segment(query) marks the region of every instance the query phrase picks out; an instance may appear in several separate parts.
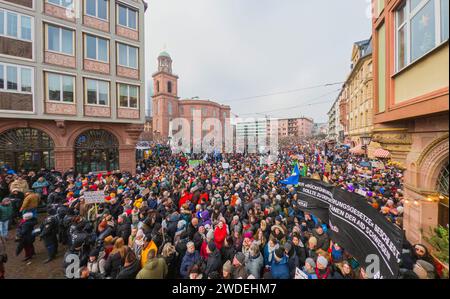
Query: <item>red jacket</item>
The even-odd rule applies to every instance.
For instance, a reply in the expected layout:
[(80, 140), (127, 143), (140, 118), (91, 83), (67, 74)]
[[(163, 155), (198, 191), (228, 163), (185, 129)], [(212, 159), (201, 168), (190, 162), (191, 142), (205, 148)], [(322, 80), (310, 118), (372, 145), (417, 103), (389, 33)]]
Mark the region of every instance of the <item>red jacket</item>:
[(200, 252), (200, 256), (205, 259), (209, 258), (208, 257), (208, 254), (206, 249), (207, 247), (207, 242), (205, 241), (204, 240), (201, 246)]
[(179, 208), (181, 208), (183, 204), (187, 202), (188, 201), (192, 201), (192, 196), (194, 195), (188, 192), (185, 192), (184, 196), (180, 198), (179, 203)]
[(227, 236), (227, 227), (225, 223), (222, 228), (221, 230), (218, 226), (214, 231), (214, 241), (216, 246), (218, 250), (221, 250), (222, 247), (225, 239)]

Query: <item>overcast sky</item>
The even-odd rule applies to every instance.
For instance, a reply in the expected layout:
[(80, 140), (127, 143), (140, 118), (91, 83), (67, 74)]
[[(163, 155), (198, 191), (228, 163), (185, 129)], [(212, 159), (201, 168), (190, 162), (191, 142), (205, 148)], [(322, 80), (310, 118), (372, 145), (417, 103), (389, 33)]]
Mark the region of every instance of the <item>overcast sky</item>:
[[(179, 76), (179, 97), (184, 98), (197, 97), (231, 105), (233, 113), (243, 117), (258, 116), (247, 114), (261, 112), (272, 117), (293, 117), (306, 116), (314, 118), (315, 122), (327, 122), (326, 114), (338, 93), (339, 85), (304, 90), (297, 92), (250, 99), (242, 98), (288, 91), (325, 84), (344, 81), (350, 69), (351, 52), (353, 43), (370, 37), (371, 25), (369, 16), (369, 0), (148, 0), (148, 9), (146, 13), (146, 80), (151, 83), (151, 74), (156, 71), (158, 54), (165, 48), (173, 60), (173, 72)], [(306, 106), (310, 102), (319, 104)]]

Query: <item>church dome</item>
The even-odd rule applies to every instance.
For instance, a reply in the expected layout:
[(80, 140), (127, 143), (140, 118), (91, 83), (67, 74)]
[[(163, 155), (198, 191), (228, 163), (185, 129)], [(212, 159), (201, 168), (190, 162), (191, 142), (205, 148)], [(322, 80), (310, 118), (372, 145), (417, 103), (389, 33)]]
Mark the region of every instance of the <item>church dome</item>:
[(160, 53), (159, 56), (160, 57), (166, 57), (171, 58), (168, 52), (164, 51)]

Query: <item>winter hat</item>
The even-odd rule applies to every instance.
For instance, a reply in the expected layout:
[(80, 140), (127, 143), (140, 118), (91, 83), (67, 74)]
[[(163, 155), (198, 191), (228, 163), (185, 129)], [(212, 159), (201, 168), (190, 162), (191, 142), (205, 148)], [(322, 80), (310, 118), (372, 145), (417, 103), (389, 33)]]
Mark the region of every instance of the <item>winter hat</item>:
[(434, 277), (434, 275), (435, 267), (431, 264), (423, 260), (418, 260), (414, 266), (413, 271), (420, 279), (433, 279)]
[(287, 242), (284, 246), (286, 252), (290, 252), (292, 249), (292, 244), (289, 242)]
[(321, 256), (320, 255), (317, 259), (317, 264), (319, 264), (325, 267), (329, 266), (328, 265), (328, 261), (325, 257)]
[(235, 254), (235, 257), (238, 262), (242, 265), (244, 265), (245, 261), (245, 257), (244, 253), (240, 252), (239, 252)]
[(223, 271), (230, 273), (232, 270), (232, 264), (229, 260), (225, 262), (223, 266)]
[(215, 251), (216, 247), (215, 243), (213, 242), (209, 242), (207, 246), (208, 248), (211, 252)]
[(312, 245), (317, 246), (317, 238), (313, 237), (310, 237), (308, 241), (308, 243)]
[(26, 212), (23, 216), (24, 221), (25, 220), (29, 220), (33, 218), (33, 214), (29, 212), (27, 214)]
[(284, 254), (285, 256), (284, 250), (283, 248), (279, 248), (274, 251), (276, 252), (274, 252), (276, 257), (280, 259), (283, 258)]
[(309, 258), (308, 257), (305, 261), (305, 264), (309, 264), (312, 268), (316, 268), (316, 264), (314, 260), (315, 259)]
[(179, 220), (177, 224), (177, 231), (181, 231), (185, 229), (186, 225), (187, 224), (185, 220)]

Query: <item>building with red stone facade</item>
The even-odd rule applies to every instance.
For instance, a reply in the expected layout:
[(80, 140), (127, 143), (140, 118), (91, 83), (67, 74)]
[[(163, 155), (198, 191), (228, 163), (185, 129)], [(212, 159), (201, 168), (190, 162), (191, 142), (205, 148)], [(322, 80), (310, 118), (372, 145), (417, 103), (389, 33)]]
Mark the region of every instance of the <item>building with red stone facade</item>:
[(0, 0), (0, 95), (0, 166), (5, 164), (14, 169), (27, 169), (54, 168), (63, 172), (72, 167), (82, 173), (112, 170), (135, 171), (135, 144), (142, 130), (145, 119), (144, 58), (144, 12), (147, 4), (141, 0), (84, 0), (75, 2), (68, 0)]
[(374, 13), (373, 22), (374, 110), (374, 126), (372, 139), (391, 152), (393, 160), (400, 162), (406, 169), (404, 179), (405, 206), (404, 215), (404, 227), (407, 239), (413, 243), (426, 242), (424, 237), (433, 228), (439, 224), (444, 226), (448, 225), (449, 148), (449, 8), (449, 0), (373, 0)]
[[(199, 124), (203, 125), (206, 119), (215, 119), (220, 121), (222, 129), (222, 136), (225, 136), (225, 126), (230, 117), (231, 110), (230, 106), (222, 105), (209, 100), (181, 99), (178, 96), (178, 76), (172, 73), (172, 60), (169, 54), (164, 51), (158, 56), (158, 71), (153, 74), (153, 85), (154, 83), (152, 108), (153, 118), (153, 130), (155, 138), (169, 138), (177, 131), (171, 124), (174, 119), (184, 119), (189, 124), (191, 132), (190, 136), (192, 145), (192, 139), (194, 135), (194, 113), (198, 113)], [(198, 135), (202, 138), (212, 130), (202, 130)]]

